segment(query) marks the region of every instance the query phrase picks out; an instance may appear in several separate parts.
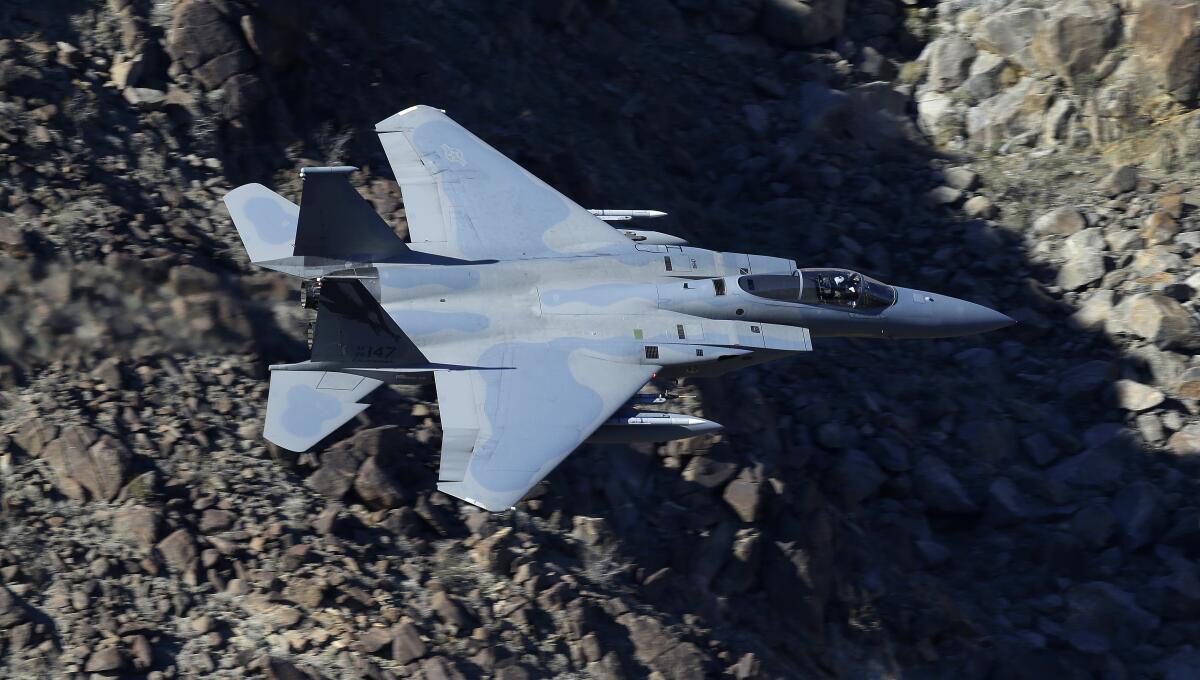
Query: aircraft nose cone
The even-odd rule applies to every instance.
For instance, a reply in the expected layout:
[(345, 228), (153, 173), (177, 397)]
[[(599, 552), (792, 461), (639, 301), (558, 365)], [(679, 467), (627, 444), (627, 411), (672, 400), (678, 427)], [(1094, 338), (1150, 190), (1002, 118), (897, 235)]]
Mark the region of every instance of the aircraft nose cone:
[(957, 301), (962, 307), (957, 324), (968, 334), (987, 332), (1007, 327), (1016, 323), (1014, 319), (1004, 314), (981, 305), (961, 300)]

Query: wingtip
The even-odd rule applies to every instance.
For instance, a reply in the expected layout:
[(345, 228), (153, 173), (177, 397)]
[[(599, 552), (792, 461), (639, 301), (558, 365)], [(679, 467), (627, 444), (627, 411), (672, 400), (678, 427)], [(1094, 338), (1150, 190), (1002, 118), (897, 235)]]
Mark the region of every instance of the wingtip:
[(445, 118), (445, 111), (428, 105), (419, 104), (406, 108), (387, 118), (378, 122), (375, 127), (375, 132), (397, 132), (412, 128), (430, 118)]

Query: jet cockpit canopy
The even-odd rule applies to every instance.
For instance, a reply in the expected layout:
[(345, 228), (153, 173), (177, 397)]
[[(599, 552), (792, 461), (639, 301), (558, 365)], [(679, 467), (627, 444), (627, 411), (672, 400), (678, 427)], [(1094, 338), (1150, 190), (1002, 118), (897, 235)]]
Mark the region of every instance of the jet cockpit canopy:
[(739, 278), (738, 283), (743, 290), (755, 296), (775, 300), (810, 304), (833, 305), (865, 311), (881, 310), (896, 302), (896, 292), (892, 287), (854, 271), (839, 269), (797, 269), (790, 275), (747, 275)]

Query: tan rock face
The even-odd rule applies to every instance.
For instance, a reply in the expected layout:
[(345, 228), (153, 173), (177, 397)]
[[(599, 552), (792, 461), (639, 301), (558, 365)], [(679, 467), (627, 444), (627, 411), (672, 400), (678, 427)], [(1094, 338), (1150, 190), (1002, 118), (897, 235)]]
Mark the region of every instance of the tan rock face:
[(1157, 86), (1179, 102), (1190, 103), (1196, 98), (1200, 84), (1200, 3), (1175, 0), (1142, 0), (1133, 29), (1131, 41), (1134, 52), (1143, 59), (1147, 74)]
[(1179, 302), (1161, 295), (1153, 294), (1137, 294), (1123, 300), (1115, 309), (1109, 324), (1109, 331), (1134, 335), (1150, 341), (1162, 349), (1200, 349), (1200, 325)]
[(1111, 3), (1100, 0), (1072, 0), (1057, 6), (1051, 18), (1037, 27), (1031, 43), (1031, 49), (1039, 65), (1074, 85), (1081, 76), (1092, 75), (1117, 39), (1119, 26), (1117, 8)]

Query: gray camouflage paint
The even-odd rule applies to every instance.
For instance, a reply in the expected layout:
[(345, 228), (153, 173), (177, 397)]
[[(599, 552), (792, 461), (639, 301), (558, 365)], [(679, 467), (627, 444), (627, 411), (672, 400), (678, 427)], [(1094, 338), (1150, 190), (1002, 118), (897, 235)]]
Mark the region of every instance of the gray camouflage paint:
[[(637, 244), (531, 175), (435, 109), (415, 106), (379, 123), (376, 128), (404, 194), (413, 258), (402, 262), (349, 263), (377, 301), (434, 370), (444, 427), (441, 490), (491, 510), (507, 509), (620, 409), (657, 372), (666, 376), (715, 374), (811, 350), (810, 337), (834, 335), (937, 337), (974, 333), (1008, 324), (1009, 318), (970, 302), (899, 288), (895, 306), (865, 314), (848, 308), (777, 301), (749, 294), (738, 285), (739, 275), (794, 273), (797, 264), (785, 258), (710, 251), (689, 246)], [(304, 450), (367, 406), (356, 402), (382, 382), (353, 373), (355, 366), (292, 366), (273, 371), (265, 435), (280, 446)], [(278, 226), (286, 216), (295, 230), (294, 206), (260, 185), (246, 185), (225, 198), (252, 260), (295, 275), (338, 277), (330, 261), (310, 270), (278, 247)], [(442, 258), (442, 264), (417, 264), (419, 256)], [(449, 373), (437, 368), (446, 365), (473, 368)], [(718, 296), (713, 279), (724, 279), (724, 294)], [(322, 376), (343, 376), (346, 380), (323, 382)], [(374, 365), (370, 376), (386, 375)], [(367, 346), (367, 353), (389, 350)]]

